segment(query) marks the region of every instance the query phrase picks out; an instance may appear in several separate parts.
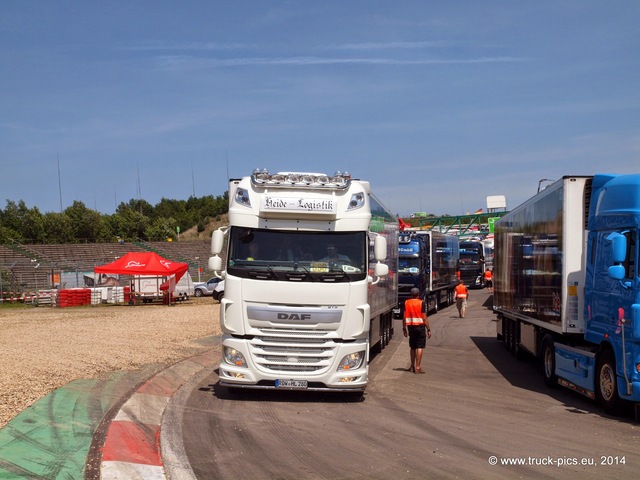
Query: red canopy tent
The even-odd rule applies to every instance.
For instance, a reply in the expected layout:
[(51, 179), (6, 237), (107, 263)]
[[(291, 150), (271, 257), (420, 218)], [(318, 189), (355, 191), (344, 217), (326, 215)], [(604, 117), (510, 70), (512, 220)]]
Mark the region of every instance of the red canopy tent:
[(166, 276), (175, 275), (176, 282), (188, 271), (188, 263), (176, 262), (164, 258), (154, 252), (130, 252), (111, 263), (93, 268), (96, 273), (114, 273), (130, 275), (153, 275)]

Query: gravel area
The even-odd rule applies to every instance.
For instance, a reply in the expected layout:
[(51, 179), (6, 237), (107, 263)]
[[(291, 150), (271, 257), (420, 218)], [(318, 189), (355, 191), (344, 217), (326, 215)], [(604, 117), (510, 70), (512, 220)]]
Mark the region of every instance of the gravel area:
[(57, 388), (77, 379), (98, 378), (113, 371), (134, 370), (148, 364), (164, 363), (172, 364), (207, 349), (196, 340), (219, 334), (219, 304), (208, 296), (178, 303), (172, 307), (152, 304), (135, 306), (119, 305), (105, 305), (63, 308), (39, 307), (24, 309), (0, 308), (0, 350), (2, 358), (0, 373), (0, 428), (28, 406)]

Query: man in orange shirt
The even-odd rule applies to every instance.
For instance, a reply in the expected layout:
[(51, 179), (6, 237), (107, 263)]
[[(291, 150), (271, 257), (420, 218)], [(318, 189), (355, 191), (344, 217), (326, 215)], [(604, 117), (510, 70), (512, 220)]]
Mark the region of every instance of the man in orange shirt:
[(484, 277), (485, 283), (485, 285), (487, 288), (488, 293), (491, 294), (493, 293), (492, 274), (492, 270), (493, 269), (489, 268), (485, 271)]
[(467, 307), (468, 290), (463, 281), (464, 280), (459, 280), (458, 284), (455, 288), (454, 294), (454, 298), (459, 314), (460, 318), (464, 318), (466, 313)]
[(423, 300), (419, 298), (420, 290), (415, 287), (411, 289), (411, 298), (405, 301), (403, 324), (403, 333), (405, 337), (409, 336), (410, 356), (411, 362), (410, 371), (421, 374), (425, 373), (421, 366), (423, 351), (426, 346), (426, 342), (427, 338), (431, 338), (431, 333), (429, 324), (426, 313), (426, 306)]

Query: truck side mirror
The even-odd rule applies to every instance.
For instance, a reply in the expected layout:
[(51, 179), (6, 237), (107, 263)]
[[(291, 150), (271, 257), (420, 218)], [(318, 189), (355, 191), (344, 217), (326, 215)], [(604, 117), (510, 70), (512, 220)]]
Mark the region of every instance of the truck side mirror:
[(222, 270), (222, 258), (217, 255), (214, 256), (209, 258), (208, 262), (208, 266), (209, 270), (211, 270), (215, 272), (218, 272)]
[(374, 240), (374, 253), (376, 261), (382, 261), (386, 259), (387, 255), (387, 242), (385, 237), (380, 236), (376, 236)]
[(621, 263), (625, 261), (627, 252), (627, 240), (625, 236), (617, 232), (613, 232), (605, 238), (610, 242), (610, 245), (613, 261), (617, 263)]
[(609, 277), (615, 280), (623, 280), (625, 277), (625, 269), (623, 265), (617, 264), (619, 265), (614, 265), (609, 267), (608, 269), (608, 273)]
[(389, 272), (389, 268), (388, 265), (381, 263), (377, 263), (374, 268), (374, 272), (377, 277), (382, 277), (387, 276)]
[(389, 271), (388, 265), (381, 263), (376, 263), (374, 267), (374, 275), (375, 279), (369, 275), (367, 278), (368, 284), (375, 285), (380, 282), (381, 278), (388, 275)]
[(225, 232), (221, 229), (217, 229), (212, 233), (211, 246), (211, 254), (217, 255), (221, 253), (223, 248)]

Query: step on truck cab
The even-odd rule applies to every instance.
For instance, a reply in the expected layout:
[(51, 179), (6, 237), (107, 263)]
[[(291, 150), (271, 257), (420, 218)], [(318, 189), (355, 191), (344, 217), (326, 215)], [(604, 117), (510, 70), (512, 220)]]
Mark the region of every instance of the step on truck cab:
[[(371, 194), (368, 182), (354, 179), (347, 173), (326, 174), (289, 172), (273, 174), (256, 169), (251, 176), (231, 180), (229, 187), (229, 226), (213, 232), (210, 268), (225, 280), (224, 294), (220, 304), (220, 321), (222, 332), (222, 359), (219, 369), (220, 383), (229, 387), (319, 390), (362, 392), (368, 383), (368, 366), (371, 349), (382, 350), (392, 335), (392, 311), (397, 301), (397, 219)], [(226, 254), (224, 266), (220, 255), (224, 246)]]
[(640, 398), (640, 278), (638, 274), (640, 210), (640, 175), (625, 175), (565, 176), (500, 219), (495, 225), (494, 264), (494, 309), (497, 314), (497, 336), (516, 357), (526, 351), (541, 359), (545, 382), (551, 386), (560, 384), (599, 401), (608, 412), (616, 413), (628, 402), (633, 402), (637, 409)]

